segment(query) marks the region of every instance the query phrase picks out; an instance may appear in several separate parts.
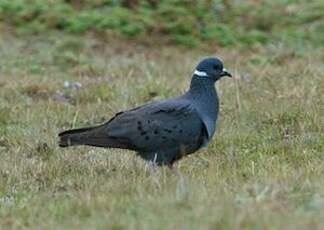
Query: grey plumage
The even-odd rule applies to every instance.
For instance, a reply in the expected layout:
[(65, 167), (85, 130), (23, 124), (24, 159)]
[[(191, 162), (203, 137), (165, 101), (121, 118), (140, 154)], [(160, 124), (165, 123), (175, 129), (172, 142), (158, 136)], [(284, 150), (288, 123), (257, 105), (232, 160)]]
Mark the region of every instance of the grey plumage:
[(66, 147), (76, 145), (86, 145), (111, 148), (118, 148), (134, 150), (145, 160), (152, 161), (159, 165), (171, 165), (177, 160), (184, 156), (192, 153), (208, 143), (215, 131), (215, 127), (219, 108), (219, 103), (217, 94), (214, 83), (223, 76), (231, 76), (223, 67), (222, 62), (216, 58), (206, 58), (199, 63), (193, 75), (189, 90), (183, 95), (174, 99), (158, 101), (143, 105), (133, 109), (118, 113), (106, 123), (94, 127), (69, 130), (59, 134), (59, 146)]

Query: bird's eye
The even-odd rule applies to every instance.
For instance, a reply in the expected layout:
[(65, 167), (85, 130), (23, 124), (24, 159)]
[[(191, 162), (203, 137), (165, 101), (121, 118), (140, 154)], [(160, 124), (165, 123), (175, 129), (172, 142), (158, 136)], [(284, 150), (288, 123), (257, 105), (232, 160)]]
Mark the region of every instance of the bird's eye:
[(213, 68), (215, 70), (217, 70), (217, 65), (214, 65)]

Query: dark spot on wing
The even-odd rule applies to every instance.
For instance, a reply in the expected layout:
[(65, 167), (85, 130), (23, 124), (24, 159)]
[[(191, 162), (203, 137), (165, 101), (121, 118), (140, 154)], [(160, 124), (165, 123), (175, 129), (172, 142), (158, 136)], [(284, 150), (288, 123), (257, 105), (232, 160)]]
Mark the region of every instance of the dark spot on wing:
[(140, 131), (142, 131), (142, 122), (140, 121), (137, 122), (138, 125), (137, 129)]
[(146, 135), (145, 140), (149, 140), (150, 139), (148, 135), (147, 137)]
[(172, 130), (168, 129), (163, 129), (165, 132), (172, 133)]
[(171, 128), (176, 129), (177, 127), (177, 125), (175, 125)]
[(183, 130), (181, 129), (180, 128), (179, 133), (183, 133)]
[(166, 136), (162, 136), (162, 139), (166, 140), (168, 138)]
[(142, 137), (144, 135), (148, 133), (146, 131), (142, 131), (141, 133)]
[(158, 129), (154, 130), (154, 134), (158, 134), (160, 132), (157, 130)]

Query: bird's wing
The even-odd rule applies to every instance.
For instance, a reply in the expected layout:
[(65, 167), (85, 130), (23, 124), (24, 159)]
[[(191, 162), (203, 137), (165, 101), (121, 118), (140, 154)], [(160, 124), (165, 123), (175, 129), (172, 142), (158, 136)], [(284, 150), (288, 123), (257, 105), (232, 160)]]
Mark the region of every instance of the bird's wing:
[(113, 138), (119, 139), (128, 140), (130, 146), (135, 146), (135, 150), (142, 151), (149, 151), (156, 149), (166, 148), (170, 146), (186, 144), (187, 145), (191, 144), (201, 138), (199, 135), (206, 134), (204, 125), (195, 109), (188, 100), (168, 100), (153, 103), (130, 110), (116, 114), (112, 119), (102, 126), (104, 128), (104, 132)]

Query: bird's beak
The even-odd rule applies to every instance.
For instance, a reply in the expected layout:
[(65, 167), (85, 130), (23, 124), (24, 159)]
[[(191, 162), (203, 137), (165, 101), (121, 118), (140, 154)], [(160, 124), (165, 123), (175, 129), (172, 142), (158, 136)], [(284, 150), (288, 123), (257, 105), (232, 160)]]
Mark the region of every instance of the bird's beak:
[(232, 76), (224, 67), (221, 74), (221, 76), (225, 76), (232, 77)]

